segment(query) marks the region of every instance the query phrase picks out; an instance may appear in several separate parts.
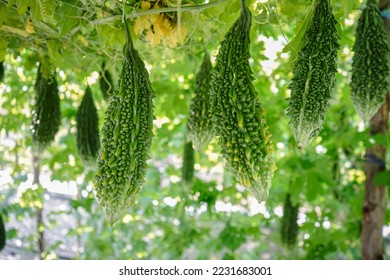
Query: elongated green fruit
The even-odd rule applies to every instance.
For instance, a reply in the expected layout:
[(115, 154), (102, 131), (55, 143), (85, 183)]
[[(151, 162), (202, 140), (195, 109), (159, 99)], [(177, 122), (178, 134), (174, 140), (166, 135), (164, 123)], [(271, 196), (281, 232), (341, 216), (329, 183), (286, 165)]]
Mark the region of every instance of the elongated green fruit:
[(6, 244), (6, 232), (5, 227), (2, 216), (0, 213), (0, 250), (1, 252), (4, 248)]
[(3, 62), (5, 61), (1, 61), (0, 64), (0, 83), (3, 81), (4, 77), (4, 64)]
[(250, 188), (258, 201), (264, 201), (268, 196), (275, 167), (272, 155), (272, 145), (262, 108), (252, 82), (253, 78), (249, 60), (250, 56), (249, 49), (250, 40), (249, 35), (251, 24), (251, 14), (244, 1), (241, 0), (241, 13), (238, 19), (229, 30), (221, 44), (214, 69), (212, 70), (211, 103), (214, 129), (221, 148), (221, 152), (233, 174), (243, 186)]
[(113, 83), (111, 75), (109, 71), (106, 67), (105, 64), (105, 62), (103, 60), (102, 66), (102, 70), (99, 75), (99, 82), (101, 91), (104, 99), (108, 101), (109, 97), (113, 91), (114, 90)]
[(289, 87), (291, 91), (287, 112), (290, 119), (290, 123), (298, 148), (304, 148), (317, 136), (322, 128), (329, 105), (332, 90), (334, 86), (335, 74), (337, 71), (337, 52), (339, 48), (336, 26), (336, 21), (332, 13), (332, 9), (329, 0), (315, 0), (314, 5), (314, 12), (301, 43), (297, 60), (294, 65), (292, 82)]
[(367, 124), (383, 103), (389, 86), (389, 73), (390, 75), (389, 61), (390, 51), (388, 43), (388, 36), (384, 27), (384, 23), (379, 10), (377, 0), (368, 0), (365, 8), (360, 16), (356, 30), (355, 43), (353, 47), (354, 53), (352, 67), (352, 75), (350, 84), (351, 88), (351, 99), (354, 106), (361, 119)]
[(194, 170), (195, 158), (193, 144), (190, 140), (184, 144), (183, 160), (182, 171), (182, 178), (183, 182), (187, 185), (191, 185), (193, 181), (194, 174)]
[(39, 66), (35, 87), (36, 92), (35, 101), (35, 106), (33, 112), (33, 120), (32, 125), (33, 139), (34, 143), (39, 149), (43, 149), (53, 141), (56, 134), (59, 130), (61, 119), (60, 101), (55, 74), (52, 75), (47, 61), (43, 61)]
[(126, 23), (125, 23), (127, 39), (123, 52), (124, 56), (123, 66), (117, 88), (111, 95), (109, 104), (105, 114), (104, 124), (101, 133), (102, 137), (101, 146), (98, 158), (98, 168), (95, 178), (95, 184), (96, 196), (105, 212), (106, 218), (111, 225), (117, 221), (125, 210), (132, 205), (141, 186), (144, 182), (147, 168), (147, 160), (150, 156), (150, 150), (153, 135), (152, 131), (153, 121), (153, 102), (154, 93), (149, 80), (149, 75), (145, 66), (134, 47)]
[(89, 86), (87, 86), (85, 93), (79, 108), (76, 115), (77, 129), (77, 146), (80, 157), (85, 164), (90, 167), (96, 167), (96, 161), (100, 146), (99, 132), (98, 121), (99, 123), (98, 117), (97, 110), (95, 106), (91, 90)]
[(280, 230), (281, 238), (282, 243), (288, 247), (288, 248), (292, 248), (296, 243), (299, 231), (299, 227), (297, 222), (299, 209), (299, 204), (293, 205), (291, 199), (291, 195), (286, 193), (283, 209), (283, 217), (282, 217)]
[(196, 86), (194, 94), (191, 100), (190, 111), (188, 122), (188, 136), (192, 141), (195, 149), (198, 151), (204, 148), (211, 140), (213, 136), (212, 115), (210, 104), (211, 77), (210, 73), (212, 69), (212, 66), (209, 54), (206, 52), (203, 59), (202, 64), (196, 78)]

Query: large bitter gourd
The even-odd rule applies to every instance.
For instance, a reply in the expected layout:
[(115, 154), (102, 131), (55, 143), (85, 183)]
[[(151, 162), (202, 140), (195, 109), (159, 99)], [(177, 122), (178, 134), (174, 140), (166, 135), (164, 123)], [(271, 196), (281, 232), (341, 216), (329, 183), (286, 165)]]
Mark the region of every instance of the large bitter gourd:
[(53, 141), (55, 136), (59, 129), (61, 121), (60, 98), (58, 92), (58, 88), (54, 72), (52, 75), (47, 61), (42, 61), (39, 66), (35, 87), (36, 92), (35, 101), (35, 106), (33, 112), (33, 117), (32, 128), (34, 144), (40, 149), (44, 148)]
[(390, 69), (389, 66), (389, 58), (390, 52), (388, 42), (388, 36), (384, 27), (384, 23), (379, 10), (377, 0), (368, 0), (365, 8), (360, 16), (356, 30), (355, 42), (353, 48), (354, 53), (352, 67), (352, 75), (350, 84), (351, 88), (351, 99), (353, 104), (361, 119), (367, 124), (383, 103), (388, 90)]
[(282, 217), (280, 230), (281, 238), (282, 243), (288, 247), (288, 248), (292, 248), (296, 243), (299, 231), (299, 227), (297, 222), (299, 209), (299, 205), (297, 204), (294, 205), (291, 200), (291, 195), (288, 193), (286, 193), (283, 209), (283, 217)]
[(110, 98), (109, 97), (113, 91), (114, 90), (113, 85), (111, 74), (105, 65), (105, 64), (104, 60), (102, 64), (102, 69), (99, 75), (99, 82), (102, 95), (105, 100), (107, 100)]
[(210, 107), (210, 99), (211, 77), (210, 73), (212, 69), (212, 66), (209, 54), (205, 52), (200, 69), (196, 77), (196, 86), (194, 94), (191, 100), (190, 111), (188, 122), (188, 137), (192, 140), (195, 150), (199, 151), (205, 147), (211, 140), (213, 136), (212, 115)]
[(88, 85), (79, 108), (76, 115), (77, 137), (77, 144), (78, 152), (82, 161), (89, 167), (95, 168), (96, 164), (96, 161), (100, 146), (98, 118), (97, 110), (95, 106), (91, 89)]
[(150, 151), (153, 134), (152, 130), (153, 124), (153, 99), (155, 95), (150, 83), (148, 72), (144, 64), (134, 46), (126, 22), (125, 24), (127, 41), (123, 49), (124, 61), (118, 84), (110, 98), (110, 102), (105, 113), (104, 123), (101, 133), (101, 147), (98, 158), (98, 168), (95, 178), (95, 184), (96, 196), (105, 213), (107, 220), (111, 225), (117, 221), (125, 210), (132, 205), (141, 186), (144, 182), (147, 168), (147, 161), (150, 156)]
[(323, 126), (334, 86), (335, 74), (337, 71), (337, 54), (339, 47), (336, 27), (336, 23), (329, 0), (315, 0), (314, 5), (314, 9), (305, 33), (301, 42), (297, 60), (295, 62), (292, 81), (289, 87), (291, 91), (287, 112), (290, 119), (290, 123), (298, 148), (304, 148), (318, 135)]
[(233, 174), (243, 186), (250, 188), (255, 197), (259, 201), (265, 201), (268, 195), (275, 167), (272, 155), (272, 145), (265, 118), (258, 96), (252, 83), (253, 77), (249, 62), (250, 54), (249, 50), (251, 21), (251, 13), (243, 0), (241, 0), (241, 12), (239, 17), (229, 30), (221, 44), (214, 69), (212, 71), (211, 104), (213, 119), (213, 124), (218, 141), (221, 148), (221, 152)]

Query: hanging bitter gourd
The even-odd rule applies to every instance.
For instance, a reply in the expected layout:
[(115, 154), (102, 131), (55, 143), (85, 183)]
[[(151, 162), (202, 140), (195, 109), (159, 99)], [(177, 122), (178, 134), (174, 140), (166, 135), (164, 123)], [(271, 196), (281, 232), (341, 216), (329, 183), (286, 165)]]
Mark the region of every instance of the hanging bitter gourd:
[(4, 223), (1, 213), (0, 214), (0, 250), (1, 252), (4, 248), (6, 244), (6, 232)]
[(1, 61), (0, 64), (0, 83), (3, 81), (4, 77), (4, 71), (5, 73), (4, 65), (4, 61)]
[(98, 123), (99, 123), (97, 110), (95, 106), (91, 89), (88, 85), (76, 115), (77, 138), (77, 146), (80, 157), (84, 163), (88, 166), (92, 168), (96, 166), (96, 161), (100, 146), (99, 132), (99, 128)]
[(355, 42), (353, 48), (354, 53), (352, 65), (352, 75), (350, 84), (351, 88), (351, 99), (353, 104), (361, 119), (367, 124), (383, 103), (388, 90), (390, 69), (389, 66), (389, 59), (390, 51), (388, 43), (388, 36), (384, 27), (384, 23), (379, 10), (377, 0), (367, 0), (365, 8), (360, 16), (356, 30)]
[(184, 144), (183, 158), (182, 169), (182, 179), (185, 185), (191, 185), (193, 181), (194, 173), (195, 156), (194, 152), (193, 143), (190, 141), (186, 141)]
[(336, 27), (336, 23), (329, 0), (315, 0), (313, 12), (300, 45), (298, 56), (293, 69), (293, 78), (289, 87), (291, 94), (288, 105), (287, 114), (290, 119), (290, 123), (298, 148), (304, 148), (318, 135), (323, 126), (326, 113), (329, 107), (329, 102), (334, 85), (335, 75), (337, 71), (337, 54), (339, 47)]
[(299, 231), (299, 227), (297, 222), (299, 209), (299, 204), (293, 205), (291, 199), (291, 195), (288, 193), (286, 193), (283, 209), (283, 216), (281, 222), (280, 231), (281, 239), (282, 243), (288, 247), (288, 248), (292, 248), (296, 243)]
[(210, 99), (211, 77), (210, 73), (212, 69), (212, 66), (209, 54), (205, 52), (200, 69), (196, 77), (196, 86), (194, 94), (191, 100), (190, 111), (187, 127), (188, 129), (188, 137), (192, 140), (195, 150), (199, 151), (205, 147), (211, 140), (213, 136), (212, 115), (210, 107)]
[(59, 130), (61, 119), (60, 100), (58, 92), (58, 87), (55, 76), (51, 71), (47, 60), (43, 60), (39, 65), (35, 88), (36, 92), (35, 101), (35, 106), (33, 112), (33, 120), (32, 124), (33, 140), (38, 149), (43, 149), (53, 141), (56, 134)]
[(125, 24), (127, 40), (123, 50), (124, 60), (119, 81), (117, 87), (110, 97), (110, 102), (105, 113), (104, 123), (101, 133), (101, 147), (98, 157), (98, 168), (95, 178), (95, 184), (96, 196), (105, 213), (107, 221), (112, 225), (119, 219), (124, 211), (133, 204), (136, 195), (144, 182), (147, 168), (147, 160), (150, 156), (150, 151), (153, 134), (152, 130), (153, 124), (153, 99), (155, 95), (150, 83), (148, 72), (144, 64), (134, 46), (126, 22)]
[(251, 26), (251, 13), (243, 0), (241, 0), (241, 12), (239, 17), (229, 30), (221, 44), (214, 69), (212, 70), (211, 105), (213, 124), (218, 141), (221, 148), (221, 152), (233, 174), (242, 185), (250, 189), (258, 201), (265, 201), (268, 195), (275, 167), (272, 155), (272, 145), (262, 108), (252, 82), (253, 78), (249, 60), (250, 56), (249, 47), (250, 40), (249, 33)]
[(108, 69), (106, 68), (104, 60), (102, 64), (102, 69), (99, 75), (99, 82), (102, 95), (105, 100), (108, 100), (110, 96), (114, 89), (111, 75)]

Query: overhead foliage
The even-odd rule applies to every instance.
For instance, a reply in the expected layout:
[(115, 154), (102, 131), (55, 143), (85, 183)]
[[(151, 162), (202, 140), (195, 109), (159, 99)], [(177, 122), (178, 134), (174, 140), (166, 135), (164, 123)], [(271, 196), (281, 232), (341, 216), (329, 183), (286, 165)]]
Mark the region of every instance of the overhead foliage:
[[(340, 44), (334, 90), (322, 130), (303, 151), (297, 150), (286, 112), (293, 69), (314, 1), (294, 0), (245, 1), (252, 15), (248, 63), (252, 71), (254, 95), (261, 103), (272, 140), (273, 157), (277, 167), (267, 201), (259, 204), (226, 166), (217, 139), (212, 139), (203, 149), (194, 153), (191, 184), (186, 184), (182, 177), (182, 166), (191, 98), (196, 88), (196, 76), (201, 66), (205, 48), (214, 66), (224, 36), (240, 15), (240, 0), (178, 1), (60, 0), (0, 0), (0, 60), (4, 68), (4, 77), (0, 86), (0, 209), (7, 231), (7, 244), (3, 252), (7, 253), (7, 246), (22, 247), (33, 253), (37, 251), (36, 214), (45, 209), (45, 258), (112, 259), (360, 259), (361, 212), (363, 197), (365, 150), (380, 142), (389, 151), (389, 136), (371, 137), (364, 128), (351, 102), (349, 85), (356, 25), (363, 0), (330, 0), (336, 21)], [(155, 93), (154, 104), (153, 138), (144, 182), (131, 206), (118, 217), (119, 221), (112, 228), (104, 218), (104, 210), (98, 205), (94, 188), (95, 172), (85, 166), (77, 150), (77, 111), (87, 86), (92, 90), (101, 129), (104, 125), (104, 113), (128, 112), (123, 103), (117, 112), (113, 109), (119, 93), (110, 92), (106, 101), (99, 83), (104, 69), (108, 70), (113, 81), (121, 80), (122, 68), (126, 56), (123, 52), (126, 38), (122, 14), (126, 15), (134, 46), (143, 60)], [(61, 111), (61, 125), (52, 143), (40, 154), (41, 186), (32, 186), (32, 159), (33, 135), (31, 130), (38, 62), (44, 56), (48, 57), (51, 68), (56, 70)], [(294, 208), (294, 238), (287, 251), (278, 232), (287, 232), (280, 227), (286, 192), (292, 205), (299, 205), (299, 209)], [(390, 217), (387, 212), (384, 233), (389, 228)], [(120, 89), (121, 84), (114, 82), (112, 88)], [(379, 178), (386, 182), (386, 171)], [(31, 229), (26, 229), (25, 224), (32, 224)]]

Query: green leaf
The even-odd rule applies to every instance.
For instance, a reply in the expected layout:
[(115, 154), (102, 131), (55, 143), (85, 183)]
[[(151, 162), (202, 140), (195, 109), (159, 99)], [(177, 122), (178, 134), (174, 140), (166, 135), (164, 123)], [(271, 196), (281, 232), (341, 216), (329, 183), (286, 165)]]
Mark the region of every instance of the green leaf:
[(59, 51), (61, 47), (58, 41), (52, 40), (48, 40), (46, 44), (47, 44), (48, 50), (48, 54), (50, 58), (51, 61), (57, 66), (61, 66), (62, 62), (62, 56)]
[(377, 173), (377, 174), (374, 181), (376, 185), (382, 186), (385, 185), (390, 187), (390, 170), (386, 170), (388, 171), (385, 171)]
[(7, 50), (7, 41), (1, 37), (0, 38), (0, 61), (3, 61), (5, 57)]
[(80, 20), (79, 15), (80, 17), (80, 12), (79, 7), (76, 5), (81, 3), (80, 2), (76, 0), (71, 0), (64, 2), (61, 6), (56, 8), (57, 19), (58, 21), (59, 31), (61, 36), (68, 34), (73, 28), (79, 24)]
[(313, 15), (315, 4), (317, 0), (316, 0), (312, 2), (312, 4), (307, 13), (304, 20), (295, 36), (283, 49), (283, 52), (290, 52), (291, 54), (290, 53), (289, 67), (292, 69), (298, 56), (299, 51), (301, 48), (301, 43), (313, 16)]
[(8, 15), (7, 7), (4, 4), (0, 3), (0, 28), (1, 28), (5, 20), (7, 19)]

